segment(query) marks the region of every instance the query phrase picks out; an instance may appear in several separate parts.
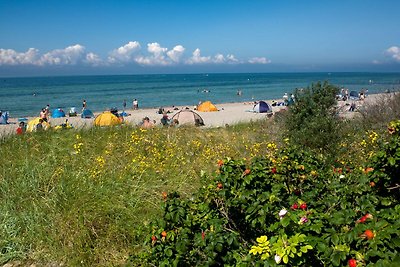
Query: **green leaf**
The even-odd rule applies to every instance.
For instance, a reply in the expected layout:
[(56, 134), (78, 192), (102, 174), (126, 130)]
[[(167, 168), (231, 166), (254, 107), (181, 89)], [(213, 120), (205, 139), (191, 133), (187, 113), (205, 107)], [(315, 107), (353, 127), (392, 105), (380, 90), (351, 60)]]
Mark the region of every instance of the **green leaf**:
[(168, 248), (165, 252), (165, 253), (167, 257), (171, 257), (173, 254), (172, 250)]
[(335, 266), (339, 266), (340, 264), (340, 254), (338, 253), (334, 253), (331, 258), (332, 260), (332, 264)]
[(339, 241), (339, 238), (337, 234), (333, 234), (331, 237), (331, 240), (334, 245), (337, 245)]
[(283, 257), (283, 261), (286, 265), (288, 263), (289, 259), (287, 255), (284, 255)]

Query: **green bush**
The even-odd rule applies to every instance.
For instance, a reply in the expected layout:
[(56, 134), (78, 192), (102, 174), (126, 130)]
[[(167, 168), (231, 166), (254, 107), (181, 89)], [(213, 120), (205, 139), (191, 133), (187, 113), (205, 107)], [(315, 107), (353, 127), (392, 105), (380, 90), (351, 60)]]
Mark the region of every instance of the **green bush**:
[(289, 116), (287, 117), (286, 124), (290, 139), (298, 144), (314, 149), (326, 151), (335, 151), (335, 149), (339, 140), (339, 132), (338, 121), (336, 116), (334, 107), (336, 103), (336, 95), (339, 90), (336, 86), (332, 85), (327, 82), (322, 83), (318, 82), (305, 89), (298, 89), (295, 93), (295, 103), (289, 107)]
[(326, 157), (303, 150), (296, 146), (288, 145), (278, 150), (274, 145), (270, 145), (265, 157), (258, 157), (251, 160), (230, 160), (220, 161), (218, 172), (211, 184), (203, 188), (191, 199), (187, 200), (173, 193), (166, 196), (163, 216), (148, 226), (148, 235), (145, 244), (146, 250), (131, 256), (131, 261), (134, 266), (139, 262), (157, 266), (273, 266), (281, 264), (292, 266), (342, 266), (353, 260), (360, 266), (396, 266), (400, 261), (398, 254), (400, 247), (400, 205), (398, 196), (398, 175), (396, 167), (400, 164), (399, 150), (400, 142), (399, 137), (392, 133), (388, 142), (379, 142), (381, 146), (375, 156), (365, 162), (363, 166), (353, 166), (349, 163), (337, 162), (334, 166), (326, 164)]

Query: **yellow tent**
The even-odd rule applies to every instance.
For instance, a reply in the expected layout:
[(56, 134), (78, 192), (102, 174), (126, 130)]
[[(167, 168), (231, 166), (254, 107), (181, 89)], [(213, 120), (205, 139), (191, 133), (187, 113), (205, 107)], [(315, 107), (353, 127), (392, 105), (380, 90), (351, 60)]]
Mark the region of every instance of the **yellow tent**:
[(95, 126), (109, 126), (118, 125), (122, 123), (122, 121), (116, 116), (110, 112), (108, 111), (106, 111), (96, 117), (94, 122)]
[[(37, 130), (36, 125), (39, 123), (40, 117), (38, 117), (31, 120), (27, 123), (27, 126), (26, 131), (28, 132), (32, 132)], [(50, 128), (50, 124), (48, 122), (44, 122), (43, 120), (42, 124), (42, 128), (45, 130), (49, 129)]]
[(211, 101), (207, 101), (201, 104), (197, 107), (197, 110), (203, 112), (207, 112), (218, 111), (217, 107), (210, 102)]

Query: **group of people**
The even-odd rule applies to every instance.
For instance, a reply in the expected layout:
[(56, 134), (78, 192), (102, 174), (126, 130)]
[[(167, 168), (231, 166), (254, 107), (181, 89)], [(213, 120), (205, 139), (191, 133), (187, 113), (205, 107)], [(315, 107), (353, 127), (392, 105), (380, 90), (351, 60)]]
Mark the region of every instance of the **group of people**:
[[(163, 115), (161, 119), (160, 120), (162, 126), (164, 127), (168, 127), (168, 126), (172, 127), (176, 126), (175, 127), (179, 125), (179, 121), (176, 119), (172, 119), (168, 116), (167, 112), (163, 112)], [(145, 129), (152, 128), (157, 125), (155, 120), (150, 120), (149, 117), (144, 117), (139, 125), (140, 127)]]

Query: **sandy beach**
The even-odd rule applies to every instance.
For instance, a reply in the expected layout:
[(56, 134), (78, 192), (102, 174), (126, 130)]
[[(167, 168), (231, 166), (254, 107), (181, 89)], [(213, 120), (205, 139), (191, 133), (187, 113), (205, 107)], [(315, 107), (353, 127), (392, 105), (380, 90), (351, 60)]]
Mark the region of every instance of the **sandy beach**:
[[(266, 118), (268, 115), (265, 113), (259, 113), (251, 112), (255, 103), (245, 102), (235, 103), (215, 104), (219, 111), (213, 112), (206, 112), (194, 111), (201, 116), (204, 121), (206, 127), (223, 127), (227, 125), (231, 125), (243, 122), (248, 122)], [(124, 117), (124, 123), (131, 125), (138, 125), (144, 117), (148, 117), (156, 122), (156, 126), (162, 127), (161, 120), (163, 114), (158, 114), (158, 108), (152, 108), (148, 109), (140, 109), (136, 110), (130, 109), (124, 111), (131, 115)], [(347, 118), (353, 117), (358, 112), (348, 112), (350, 103), (355, 102), (358, 109), (359, 108), (366, 104), (373, 103), (385, 94), (374, 94), (368, 96), (365, 100), (361, 101), (361, 100), (354, 101), (350, 100), (346, 101), (338, 101), (338, 111), (340, 116)], [(80, 117), (80, 113), (75, 117), (68, 117), (68, 116), (61, 118), (50, 118), (50, 123), (52, 127), (63, 124), (67, 118), (68, 122), (76, 129), (91, 127), (94, 125), (94, 119), (85, 119)], [(0, 138), (15, 133), (18, 126), (18, 118), (10, 117), (7, 125), (0, 125)], [(184, 106), (175, 111), (172, 107), (165, 107), (164, 110), (172, 112), (167, 114), (170, 118), (181, 109), (187, 108)], [(288, 108), (284, 106), (272, 106), (273, 113)], [(270, 104), (274, 101), (272, 100), (263, 100)], [(35, 117), (26, 117), (29, 121)], [(101, 112), (99, 113), (95, 113), (95, 116), (99, 115)], [(276, 102), (280, 102), (282, 100), (275, 100)], [(194, 107), (188, 107), (193, 110)]]

